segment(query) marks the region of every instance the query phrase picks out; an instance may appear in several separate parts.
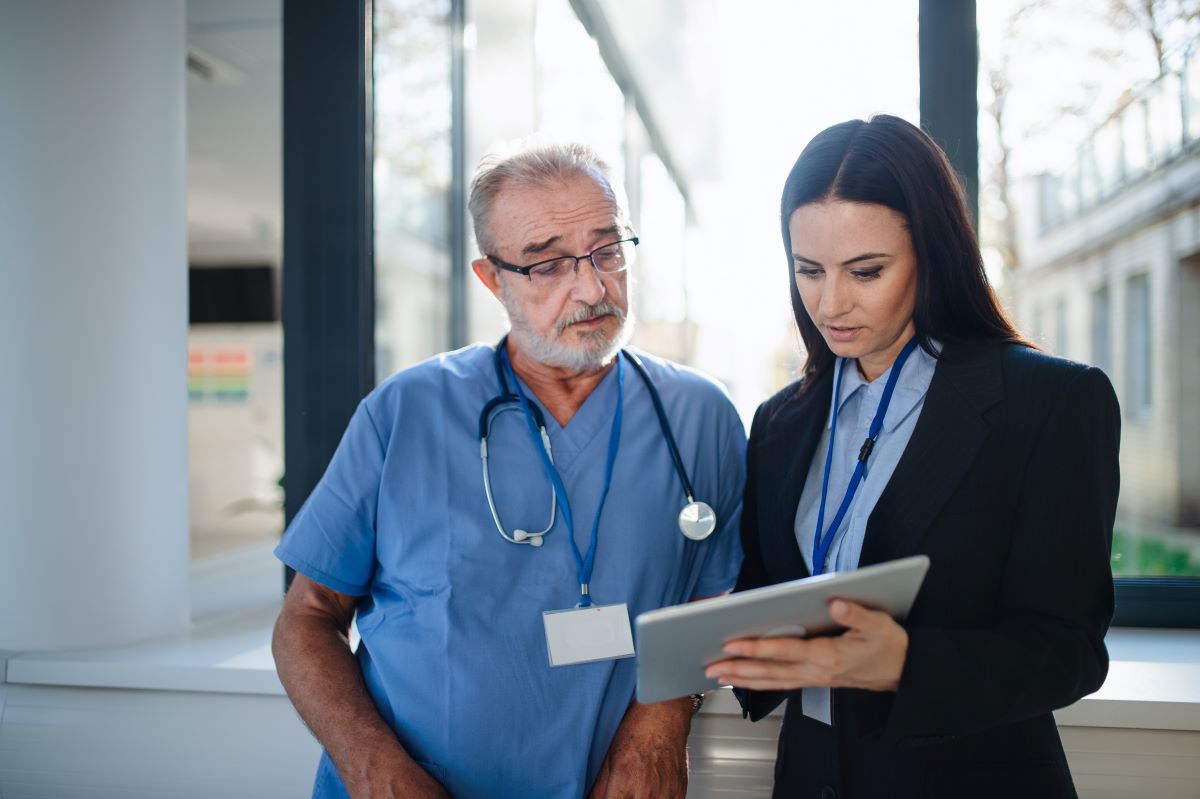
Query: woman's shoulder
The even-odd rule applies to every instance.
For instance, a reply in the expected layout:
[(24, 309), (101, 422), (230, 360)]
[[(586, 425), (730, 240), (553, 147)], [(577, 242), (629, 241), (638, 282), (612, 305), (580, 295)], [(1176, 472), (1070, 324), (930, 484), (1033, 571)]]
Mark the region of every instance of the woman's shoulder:
[(1065, 387), (1077, 384), (1108, 384), (1108, 378), (1101, 370), (1093, 366), (1049, 353), (1027, 345), (1015, 343), (1000, 344), (999, 354), (1007, 386), (1013, 389), (1027, 387), (1043, 390), (1055, 387)]
[(1108, 376), (1099, 368), (1048, 353), (1036, 348), (1017, 343), (1005, 343), (998, 348), (1003, 375), (1004, 393), (1009, 399), (1043, 406), (1055, 404), (1056, 399), (1065, 398), (1070, 402), (1101, 402), (1105, 404), (1116, 404), (1116, 395)]

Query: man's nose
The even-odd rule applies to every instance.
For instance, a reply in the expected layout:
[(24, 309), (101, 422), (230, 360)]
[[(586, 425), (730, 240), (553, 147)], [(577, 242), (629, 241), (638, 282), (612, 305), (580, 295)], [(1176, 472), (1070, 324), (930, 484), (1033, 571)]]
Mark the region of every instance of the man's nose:
[(607, 288), (599, 271), (595, 269), (589, 258), (582, 258), (577, 262), (572, 287), (572, 298), (590, 305), (595, 305), (606, 295)]

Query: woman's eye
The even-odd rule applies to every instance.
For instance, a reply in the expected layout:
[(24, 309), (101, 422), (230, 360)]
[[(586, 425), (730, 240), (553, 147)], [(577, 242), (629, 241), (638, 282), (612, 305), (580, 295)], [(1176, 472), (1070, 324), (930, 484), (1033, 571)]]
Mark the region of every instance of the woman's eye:
[(881, 267), (874, 267), (874, 268), (855, 270), (852, 273), (855, 277), (863, 281), (870, 280), (877, 278), (881, 271)]
[(798, 276), (809, 278), (814, 278), (822, 274), (823, 270), (817, 268), (803, 267), (798, 267), (795, 271)]

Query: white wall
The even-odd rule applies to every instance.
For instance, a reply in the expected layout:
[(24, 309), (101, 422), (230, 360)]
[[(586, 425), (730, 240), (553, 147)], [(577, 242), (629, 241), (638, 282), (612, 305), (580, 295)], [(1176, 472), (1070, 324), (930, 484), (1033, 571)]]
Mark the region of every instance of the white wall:
[(0, 649), (48, 649), (106, 644), (161, 634), (187, 624), (186, 283), (184, 116), (184, 13), (182, 0), (99, 0), (85, 3), (21, 2), (0, 5), (0, 259), (0, 363), (5, 364), (0, 411)]

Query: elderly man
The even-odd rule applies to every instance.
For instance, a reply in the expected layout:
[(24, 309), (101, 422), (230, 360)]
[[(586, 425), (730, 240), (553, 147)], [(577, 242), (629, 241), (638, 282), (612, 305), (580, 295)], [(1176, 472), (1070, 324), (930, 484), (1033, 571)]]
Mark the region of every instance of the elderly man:
[[(314, 796), (494, 797), (680, 796), (686, 791), (686, 740), (697, 699), (642, 705), (634, 700), (635, 674), (630, 619), (643, 611), (725, 591), (733, 586), (741, 559), (738, 535), (745, 440), (741, 423), (722, 389), (693, 371), (622, 348), (631, 333), (629, 272), (637, 243), (604, 165), (588, 148), (570, 145), (537, 148), (482, 164), (472, 186), (470, 207), (482, 256), (473, 271), (503, 304), (512, 331), (494, 347), (478, 345), (434, 358), (391, 377), (361, 402), (325, 475), (286, 533), (275, 553), (298, 572), (276, 627), (273, 646), (280, 677), (300, 714), (324, 746)], [(353, 653), (347, 641), (355, 614), (361, 642)]]

